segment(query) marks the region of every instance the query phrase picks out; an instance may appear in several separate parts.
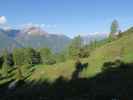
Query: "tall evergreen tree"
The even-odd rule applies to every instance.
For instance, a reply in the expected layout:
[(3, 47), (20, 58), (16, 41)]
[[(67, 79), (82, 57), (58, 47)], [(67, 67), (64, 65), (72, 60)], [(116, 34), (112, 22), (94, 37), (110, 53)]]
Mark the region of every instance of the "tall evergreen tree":
[(40, 58), (41, 60), (40, 55), (40, 53), (35, 50), (36, 49), (30, 48), (26, 48), (25, 51), (24, 55), (25, 53), (25, 63), (32, 65), (32, 64), (36, 64), (40, 63)]
[(2, 66), (4, 61), (2, 55), (0, 58), (0, 69)]
[(24, 59), (25, 61), (24, 57), (24, 53), (23, 49), (21, 49), (15, 48), (13, 51), (13, 56), (14, 64), (17, 65), (23, 65), (24, 63)]
[(24, 57), (25, 59), (24, 60), (25, 64), (30, 64), (31, 66), (33, 62), (32, 58), (33, 60), (34, 54), (34, 49), (30, 48), (25, 48), (24, 51)]
[(80, 51), (82, 47), (82, 41), (80, 36), (76, 36), (78, 37), (75, 37), (72, 41), (69, 46), (69, 51), (68, 49), (69, 55), (70, 57), (75, 58), (79, 57)]
[(2, 67), (3, 72), (3, 76), (7, 76), (8, 75), (8, 71), (10, 67), (10, 65), (12, 61), (10, 55), (6, 49), (3, 51), (3, 59), (4, 61)]
[(119, 25), (117, 20), (113, 20), (112, 25), (111, 23), (110, 35), (111, 37), (115, 37), (117, 34), (119, 30)]
[(49, 48), (42, 48), (40, 49), (40, 53), (41, 59), (43, 64), (54, 64), (56, 62), (54, 58), (54, 56)]
[(15, 66), (16, 66), (17, 72), (16, 76), (17, 80), (22, 80), (23, 78), (22, 72), (21, 68), (24, 63), (24, 53), (22, 49), (14, 49), (13, 54), (13, 58)]

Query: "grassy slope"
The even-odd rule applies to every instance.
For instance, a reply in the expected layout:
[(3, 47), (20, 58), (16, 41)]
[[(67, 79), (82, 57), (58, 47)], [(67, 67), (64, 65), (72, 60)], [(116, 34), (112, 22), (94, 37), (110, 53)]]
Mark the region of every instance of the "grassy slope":
[[(100, 72), (101, 72), (102, 64), (103, 66), (104, 62), (116, 60), (114, 59), (118, 58), (121, 54), (123, 60), (127, 62), (131, 62), (133, 59), (133, 44), (132, 46), (133, 40), (133, 33), (131, 34), (129, 34), (125, 35), (118, 39), (113, 41), (113, 42), (108, 43), (98, 48), (92, 52), (90, 57), (87, 59), (82, 59), (82, 62), (85, 63), (89, 62), (89, 66), (87, 70), (85, 70), (81, 73), (81, 77), (90, 77), (95, 75)], [(63, 76), (69, 79), (70, 78), (72, 73), (74, 70), (74, 61), (68, 61), (63, 63), (57, 64), (56, 64), (52, 66), (39, 65), (35, 66), (36, 68), (35, 72), (33, 72), (32, 77), (31, 75), (30, 79), (35, 80), (44, 79), (48, 78), (49, 80), (53, 80), (60, 76)], [(122, 52), (122, 53), (119, 52), (123, 51)]]
[[(67, 79), (70, 79), (73, 71), (75, 70), (74, 63), (74, 61), (72, 60), (68, 60), (70, 61), (67, 61), (63, 63), (56, 64), (51, 66), (49, 65), (50, 66), (46, 65), (36, 65), (35, 68), (36, 69), (31, 76), (31, 77), (28, 78), (31, 80), (40, 80), (49, 79), (47, 80), (52, 81), (56, 79), (61, 76), (62, 76)], [(83, 61), (84, 63), (88, 61), (88, 59), (82, 59), (82, 63)]]
[(118, 39), (113, 41), (113, 42), (108, 43), (104, 45), (92, 52), (90, 57), (88, 61), (89, 61), (90, 67), (89, 66), (88, 70), (84, 71), (83, 74), (85, 76), (90, 76), (94, 75), (98, 72), (101, 72), (101, 69), (104, 62), (113, 61), (121, 56), (123, 61), (127, 62), (131, 62), (133, 59), (133, 44), (132, 46), (133, 40), (133, 32), (129, 34), (127, 34)]

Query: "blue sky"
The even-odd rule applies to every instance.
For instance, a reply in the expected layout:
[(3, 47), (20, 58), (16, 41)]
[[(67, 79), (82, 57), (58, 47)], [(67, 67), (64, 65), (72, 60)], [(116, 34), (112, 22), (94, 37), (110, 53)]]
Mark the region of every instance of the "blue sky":
[(67, 35), (72, 37), (79, 34), (83, 34), (81, 35), (88, 34), (97, 32), (104, 33), (109, 32), (110, 28), (110, 25), (113, 19), (117, 19), (119, 21), (120, 27), (123, 30), (133, 25), (133, 8), (132, 3), (133, 5), (133, 0), (0, 0), (0, 12), (1, 16), (5, 16), (8, 24), (12, 25), (12, 27), (17, 28), (18, 28), (22, 25), (29, 23), (36, 24), (40, 24), (38, 25), (44, 24), (44, 29), (49, 32), (54, 33), (59, 33)]

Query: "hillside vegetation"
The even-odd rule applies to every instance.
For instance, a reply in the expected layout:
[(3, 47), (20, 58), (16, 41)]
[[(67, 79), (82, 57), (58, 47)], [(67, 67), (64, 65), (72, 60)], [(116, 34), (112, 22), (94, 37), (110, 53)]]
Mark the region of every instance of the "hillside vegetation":
[[(114, 61), (118, 59), (119, 59), (125, 62), (132, 62), (133, 58), (133, 45), (132, 47), (133, 39), (133, 34), (132, 29), (129, 29), (129, 30), (121, 34), (123, 35), (117, 39), (110, 41), (112, 42), (107, 41), (93, 50), (90, 55), (89, 58), (83, 59), (81, 59), (81, 62), (84, 63), (88, 63), (88, 68), (84, 70), (80, 73), (80, 77), (91, 77), (97, 74), (103, 70), (101, 70), (103, 66), (103, 65), (105, 62)], [(35, 72), (31, 75), (31, 79), (35, 79), (36, 80), (44, 77), (51, 80), (52, 79), (54, 79), (60, 76), (63, 76), (67, 78), (70, 78), (72, 73), (74, 70), (74, 60), (69, 60), (71, 61), (66, 61), (66, 62), (48, 66), (44, 65), (39, 65), (35, 66), (36, 68)]]
[(123, 35), (117, 39), (113, 40), (110, 42), (104, 43), (101, 47), (97, 48), (92, 52), (91, 53), (90, 58), (89, 56), (88, 62), (90, 67), (87, 68), (89, 69), (83, 72), (84, 76), (89, 76), (94, 75), (98, 72), (101, 72), (101, 69), (104, 63), (110, 61), (115, 61), (117, 59), (121, 59), (123, 61), (128, 62), (132, 62), (133, 58), (133, 45), (132, 47), (133, 39), (133, 30), (132, 28), (127, 31), (121, 34)]

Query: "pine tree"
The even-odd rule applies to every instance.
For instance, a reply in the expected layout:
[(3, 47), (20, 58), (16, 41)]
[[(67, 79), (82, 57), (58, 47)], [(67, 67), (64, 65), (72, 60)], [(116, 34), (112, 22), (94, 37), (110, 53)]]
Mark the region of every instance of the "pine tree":
[(52, 64), (56, 63), (55, 58), (54, 60), (54, 55), (53, 54), (49, 48), (41, 48), (40, 51), (41, 59), (43, 64)]
[(22, 72), (21, 68), (24, 63), (24, 55), (23, 57), (24, 53), (22, 49), (14, 49), (13, 54), (13, 58), (15, 66), (16, 66), (17, 72), (16, 76), (17, 80), (22, 80), (23, 78)]
[(23, 65), (24, 63), (24, 53), (23, 49), (19, 49), (17, 48), (13, 50), (13, 56), (14, 64), (17, 65)]
[(34, 64), (39, 64), (41, 59), (40, 56), (40, 52), (37, 52), (35, 49), (31, 48), (26, 48), (25, 51), (25, 61), (26, 63), (31, 65)]
[(32, 59), (33, 59), (34, 54), (34, 50), (31, 48), (25, 48), (24, 51), (24, 57), (25, 59), (24, 60), (25, 64), (28, 64), (32, 65), (33, 61)]
[(2, 67), (3, 72), (3, 76), (6, 76), (4, 77), (8, 76), (8, 69), (9, 71), (11, 61), (10, 56), (7, 50), (5, 49), (3, 52), (3, 57), (4, 61)]
[(119, 29), (119, 25), (117, 20), (114, 20), (111, 25), (110, 37), (115, 37), (118, 33)]
[(80, 36), (76, 36), (78, 37), (75, 37), (72, 41), (69, 46), (69, 51), (68, 49), (69, 55), (70, 57), (75, 58), (79, 57), (80, 51), (82, 47), (82, 41)]

